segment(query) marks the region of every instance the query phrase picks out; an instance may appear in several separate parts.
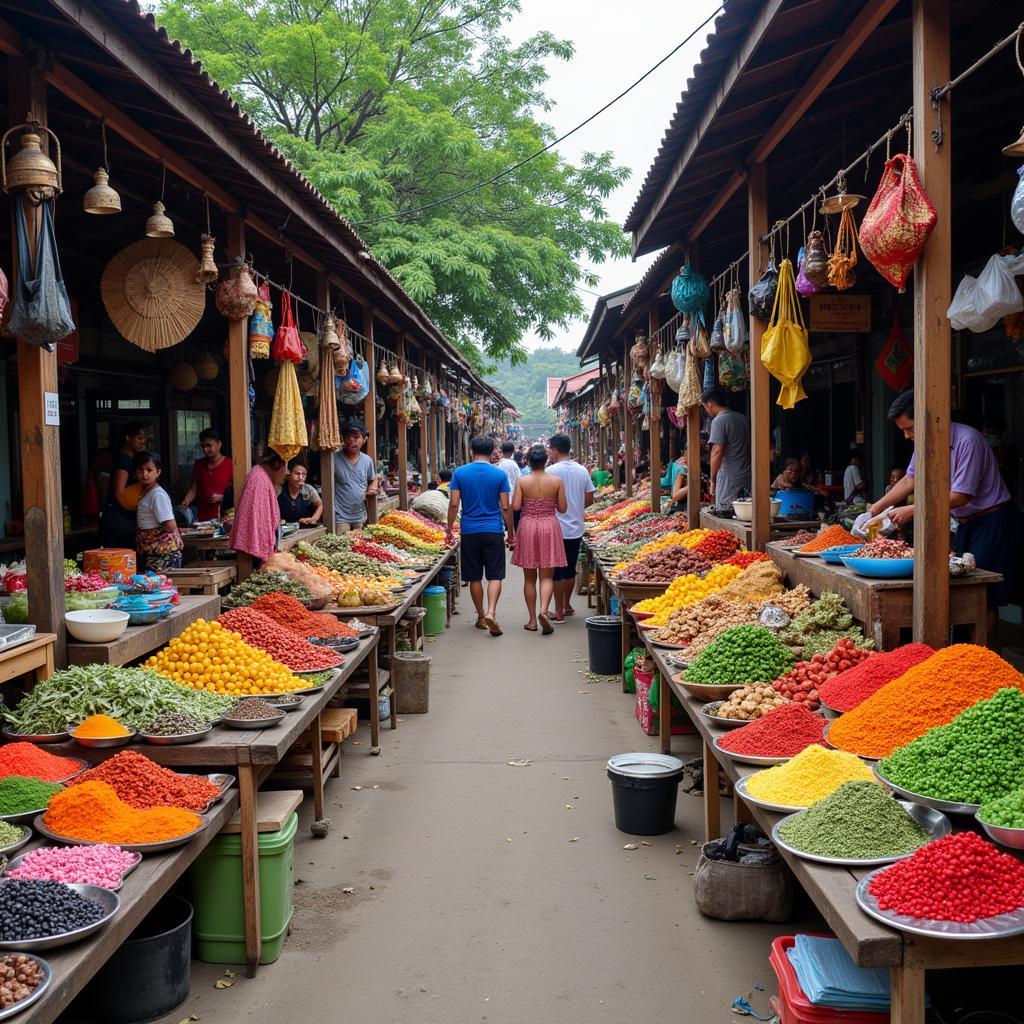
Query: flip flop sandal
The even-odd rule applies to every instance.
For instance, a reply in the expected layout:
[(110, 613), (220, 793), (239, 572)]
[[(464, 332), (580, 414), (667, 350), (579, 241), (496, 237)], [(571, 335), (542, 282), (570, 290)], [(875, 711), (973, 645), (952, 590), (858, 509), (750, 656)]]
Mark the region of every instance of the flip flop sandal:
[(497, 637), (502, 636), (504, 633), (494, 618), (486, 616), (483, 621), (486, 629), (488, 629), (491, 635)]
[(543, 635), (549, 635), (554, 632), (553, 627), (547, 615), (542, 613), (538, 618), (542, 631)]
[(537, 632), (537, 627), (532, 627), (527, 624), (523, 625), (524, 630), (533, 632)]
[(483, 618), (479, 618), (475, 624), (475, 628), (481, 630), (485, 630), (488, 628)]

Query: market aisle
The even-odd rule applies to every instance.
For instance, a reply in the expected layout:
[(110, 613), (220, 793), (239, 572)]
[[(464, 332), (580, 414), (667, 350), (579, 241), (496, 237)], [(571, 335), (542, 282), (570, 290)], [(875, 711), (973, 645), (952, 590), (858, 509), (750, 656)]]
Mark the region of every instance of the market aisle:
[[(522, 630), (521, 574), (513, 568), (499, 612), (506, 635), (498, 640), (474, 629), (468, 593), (448, 633), (427, 648), (433, 658), (431, 712), (424, 716), (405, 716), (397, 733), (384, 732), (382, 757), (370, 758), (365, 728), (344, 759), (343, 776), (327, 789), (333, 828), (327, 840), (311, 840), (305, 815), (296, 844), (296, 910), (293, 931), (280, 961), (222, 991), (212, 987), (223, 970), (196, 964), (192, 998), (167, 1020), (179, 1021), (191, 1012), (222, 1024), (255, 1020), (375, 1020), (397, 1024), (465, 1024), (476, 1020), (513, 1024), (618, 1024), (630, 1019), (697, 1024), (730, 1019), (729, 1003), (757, 983), (774, 988), (766, 954), (771, 937), (792, 927), (707, 922), (694, 911), (690, 877), (698, 852), (700, 800), (680, 794), (679, 829), (632, 853), (622, 849), (631, 838), (615, 831), (605, 761), (611, 753), (657, 746), (641, 733), (618, 681), (587, 682), (584, 598), (575, 617), (548, 639)], [(677, 750), (695, 749), (694, 740), (675, 740)], [(765, 1010), (764, 994), (755, 993), (755, 1006)]]

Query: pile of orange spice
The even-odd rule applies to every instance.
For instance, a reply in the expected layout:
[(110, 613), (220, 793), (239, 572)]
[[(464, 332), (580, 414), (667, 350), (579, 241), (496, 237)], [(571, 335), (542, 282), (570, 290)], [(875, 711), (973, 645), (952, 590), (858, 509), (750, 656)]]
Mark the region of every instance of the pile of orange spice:
[(96, 714), (87, 718), (72, 731), (72, 735), (76, 737), (97, 739), (123, 737), (130, 734), (131, 730), (112, 717), (102, 714)]
[(858, 543), (855, 537), (839, 524), (828, 527), (820, 532), (811, 540), (797, 550), (802, 553), (816, 553), (835, 546), (853, 544)]
[(942, 649), (886, 684), (856, 707), (831, 723), (827, 742), (840, 749), (869, 758), (886, 757), (934, 727), (946, 724), (980, 700), (990, 698), (1001, 688), (1014, 687), (1024, 690), (1024, 676), (990, 649), (969, 644), (960, 644)]
[(90, 781), (56, 794), (51, 800), (43, 818), (46, 827), (59, 836), (92, 842), (130, 845), (159, 842), (180, 837), (198, 829), (202, 820), (196, 813), (176, 807), (159, 807), (143, 810), (133, 808), (121, 801), (112, 786), (100, 781)]

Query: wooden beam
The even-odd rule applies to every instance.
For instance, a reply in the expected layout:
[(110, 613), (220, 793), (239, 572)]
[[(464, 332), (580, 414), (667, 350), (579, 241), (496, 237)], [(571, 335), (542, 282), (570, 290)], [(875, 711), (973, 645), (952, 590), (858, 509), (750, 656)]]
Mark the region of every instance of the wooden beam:
[(629, 341), (624, 339), (623, 343), (624, 355), (624, 392), (622, 402), (622, 411), (624, 430), (624, 451), (625, 487), (627, 496), (633, 496), (633, 417), (627, 406), (627, 401), (632, 379), (632, 367)]
[[(913, 635), (916, 641), (939, 647), (948, 643), (949, 619), (949, 579), (948, 575), (950, 463), (949, 452), (951, 392), (951, 328), (946, 313), (951, 300), (951, 222), (952, 216), (951, 145), (935, 145), (931, 139), (931, 89), (950, 79), (950, 0), (913, 0), (913, 81), (915, 156), (922, 183), (934, 206), (939, 219), (914, 270), (914, 412), (915, 438)], [(943, 103), (944, 130), (949, 133), (950, 104)]]
[[(400, 393), (397, 420), (398, 465), (399, 477), (399, 508), (407, 511), (409, 503), (408, 480), (408, 426), (401, 409), (402, 398)], [(404, 375), (408, 376), (408, 368), (406, 364), (406, 338), (404, 331), (399, 333), (397, 341), (397, 356)]]
[[(763, 551), (770, 538), (770, 513), (771, 451), (769, 375), (761, 360), (761, 342), (767, 322), (751, 314), (750, 319), (750, 411), (751, 433), (752, 550)], [(766, 169), (764, 164), (756, 164), (750, 168), (748, 183), (748, 213), (749, 281), (757, 281), (765, 261), (765, 250), (761, 239), (768, 229), (768, 206)]]
[[(362, 311), (361, 333), (367, 338), (367, 350), (364, 356), (368, 370), (370, 382), (369, 392), (364, 400), (363, 415), (368, 434), (365, 450), (373, 462), (376, 470), (378, 460), (377, 441), (376, 393), (378, 385), (376, 379), (377, 370), (375, 349), (373, 344), (374, 334), (374, 310), (366, 306)], [(378, 500), (376, 495), (369, 495), (367, 499), (367, 523), (376, 523), (378, 518)], [(383, 485), (378, 478), (378, 489)]]
[(726, 68), (718, 85), (705, 107), (696, 125), (640, 225), (633, 232), (633, 255), (637, 254), (640, 246), (695, 155), (708, 131), (715, 121), (721, 108), (727, 100), (771, 27), (774, 20), (785, 5), (783, 0), (765, 0), (752, 25)]
[(707, 206), (690, 229), (688, 237), (691, 245), (700, 238), (706, 228), (710, 225), (736, 192), (740, 189), (747, 179), (747, 172), (743, 169), (738, 167), (730, 176), (716, 195)]
[[(651, 377), (650, 383), (651, 405), (649, 433), (650, 447), (651, 495), (651, 509), (656, 512), (660, 510), (661, 492), (661, 470), (662, 380)], [(657, 298), (648, 303), (647, 318), (647, 333), (649, 346), (653, 346), (653, 339), (660, 326), (660, 318)], [(654, 359), (654, 351), (650, 349), (650, 359)]]
[[(330, 533), (335, 532), (335, 500), (334, 451), (320, 451), (320, 474), (323, 508), (321, 521)], [(325, 310), (331, 310), (331, 298), (330, 287), (327, 273), (323, 271), (317, 274), (316, 285), (316, 303), (319, 308)], [(337, 407), (337, 397), (332, 389), (331, 394), (319, 394), (321, 424), (322, 422), (322, 410), (325, 403), (332, 403)], [(330, 354), (321, 345), (319, 358), (330, 358)]]
[[(429, 415), (425, 412), (421, 417), (419, 426), (420, 444), (420, 493), (425, 492), (430, 478), (429, 463), (430, 446), (429, 439)], [(427, 363), (426, 351), (422, 350), (420, 358), (420, 367), (422, 380), (426, 381)]]
[[(17, 368), (19, 408), (18, 423), (24, 515), (24, 528), (30, 619), (40, 632), (56, 634), (53, 656), (56, 665), (63, 668), (67, 664), (63, 569), (64, 547), (59, 423), (47, 418), (47, 402), (58, 402), (57, 362), (55, 353), (17, 339)], [(22, 59), (8, 60), (8, 117), (12, 125), (23, 122), (30, 111), (45, 128), (47, 121), (46, 81), (38, 65)], [(22, 203), (29, 226), (40, 223), (40, 210), (17, 192), (11, 194), (11, 203)], [(16, 240), (12, 240), (12, 280), (17, 282), (19, 270)], [(34, 239), (29, 243), (34, 252)]]
[[(687, 497), (687, 525), (689, 529), (698, 529), (700, 524), (700, 510), (702, 491), (700, 428), (701, 422), (701, 406), (697, 405), (688, 409), (686, 421), (687, 469), (688, 484)], [(699, 269), (700, 259), (699, 240), (695, 240), (691, 246), (690, 255), (694, 269)]]

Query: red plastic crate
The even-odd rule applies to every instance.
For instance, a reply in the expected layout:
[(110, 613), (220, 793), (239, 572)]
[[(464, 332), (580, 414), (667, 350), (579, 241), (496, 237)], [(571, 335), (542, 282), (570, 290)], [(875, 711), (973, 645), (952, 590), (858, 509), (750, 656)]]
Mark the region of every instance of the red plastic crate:
[(795, 945), (795, 936), (780, 936), (772, 942), (769, 962), (778, 980), (779, 994), (777, 1010), (783, 1024), (890, 1024), (890, 1014), (870, 1011), (857, 1011), (837, 1009), (813, 1005), (807, 998), (800, 987), (796, 973), (789, 959), (787, 951)]

